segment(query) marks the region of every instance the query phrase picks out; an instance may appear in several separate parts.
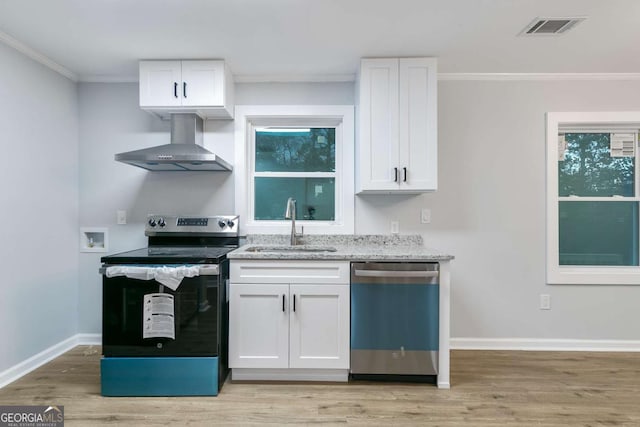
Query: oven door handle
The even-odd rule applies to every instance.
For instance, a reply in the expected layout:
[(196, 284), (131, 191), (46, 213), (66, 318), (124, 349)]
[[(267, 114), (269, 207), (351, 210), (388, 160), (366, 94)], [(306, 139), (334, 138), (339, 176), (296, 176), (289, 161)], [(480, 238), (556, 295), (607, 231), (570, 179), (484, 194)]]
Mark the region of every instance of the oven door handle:
[[(199, 276), (216, 276), (220, 274), (220, 266), (217, 264), (204, 264), (199, 266)], [(106, 270), (110, 265), (104, 265), (99, 268), (99, 274), (106, 275)], [(144, 265), (137, 265), (140, 267), (144, 267)]]
[(204, 265), (200, 265), (199, 272), (200, 276), (215, 276), (220, 274), (220, 269), (218, 264), (208, 264)]

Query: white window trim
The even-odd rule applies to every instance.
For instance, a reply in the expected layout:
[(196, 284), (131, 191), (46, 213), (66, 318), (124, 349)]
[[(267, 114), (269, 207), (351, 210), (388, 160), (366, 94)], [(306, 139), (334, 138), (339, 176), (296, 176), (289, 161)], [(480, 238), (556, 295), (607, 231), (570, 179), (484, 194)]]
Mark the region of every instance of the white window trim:
[[(547, 117), (547, 186), (546, 190), (547, 202), (547, 246), (546, 250), (547, 268), (547, 284), (616, 285), (640, 285), (640, 267), (594, 266), (560, 266), (559, 262), (558, 173), (558, 134), (560, 129), (570, 127), (595, 126), (601, 128), (623, 128), (632, 126), (637, 127), (640, 123), (640, 112), (548, 112)], [(637, 165), (636, 175), (640, 171)]]
[[(311, 124), (319, 126), (336, 126), (336, 217), (334, 221), (314, 221), (296, 220), (296, 226), (304, 226), (304, 234), (354, 234), (354, 158), (355, 136), (354, 107), (345, 105), (281, 105), (275, 106), (271, 105), (235, 106), (235, 162), (234, 166), (235, 186), (235, 206), (237, 214), (240, 215), (240, 234), (288, 234), (291, 230), (291, 221), (256, 221), (250, 216), (252, 200), (250, 200), (251, 172), (253, 165), (253, 155), (248, 149), (254, 128), (266, 125), (298, 125), (307, 127)], [(283, 213), (286, 207), (283, 203)]]

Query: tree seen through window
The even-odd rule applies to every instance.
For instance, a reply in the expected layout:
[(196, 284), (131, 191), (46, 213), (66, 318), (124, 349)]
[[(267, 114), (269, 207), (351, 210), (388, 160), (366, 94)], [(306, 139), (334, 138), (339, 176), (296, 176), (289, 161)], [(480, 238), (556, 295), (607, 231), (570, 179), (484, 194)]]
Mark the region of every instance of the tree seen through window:
[(638, 202), (635, 198), (635, 157), (612, 157), (610, 145), (611, 133), (565, 133), (566, 149), (558, 164), (558, 195), (565, 198), (558, 205), (559, 249), (559, 265), (637, 266), (639, 262)]
[(314, 221), (335, 221), (336, 153), (335, 128), (271, 128), (257, 129), (255, 133), (254, 207), (254, 220), (283, 220), (286, 202), (289, 197), (296, 199), (296, 215), (298, 219)]
[(310, 129), (288, 129), (260, 130), (256, 132), (256, 172), (335, 172), (335, 128), (312, 128)]
[(633, 197), (634, 193), (635, 171), (635, 157), (610, 157), (610, 133), (566, 133), (565, 138), (567, 145), (563, 160), (558, 163), (559, 173), (559, 197), (573, 195), (585, 197), (593, 197), (598, 196), (607, 197), (616, 195)]

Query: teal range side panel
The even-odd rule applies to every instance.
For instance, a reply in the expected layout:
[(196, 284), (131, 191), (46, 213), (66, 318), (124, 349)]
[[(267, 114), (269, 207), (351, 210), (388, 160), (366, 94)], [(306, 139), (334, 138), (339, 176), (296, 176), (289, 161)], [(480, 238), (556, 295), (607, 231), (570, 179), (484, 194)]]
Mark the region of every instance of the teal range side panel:
[(351, 284), (351, 350), (396, 350), (402, 347), (408, 351), (439, 351), (439, 286), (423, 284), (365, 284), (356, 282)]
[(106, 396), (216, 396), (219, 390), (218, 377), (218, 357), (138, 357), (134, 358), (120, 357), (102, 357), (101, 362), (101, 395)]

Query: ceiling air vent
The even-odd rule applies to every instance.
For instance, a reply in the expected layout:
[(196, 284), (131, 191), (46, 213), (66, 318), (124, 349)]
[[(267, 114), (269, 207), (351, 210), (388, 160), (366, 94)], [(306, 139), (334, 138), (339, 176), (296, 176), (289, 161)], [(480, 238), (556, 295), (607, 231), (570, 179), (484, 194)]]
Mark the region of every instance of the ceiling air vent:
[(537, 18), (530, 23), (519, 35), (559, 35), (564, 33), (574, 27), (579, 23), (586, 19), (585, 17), (579, 17), (575, 18)]

